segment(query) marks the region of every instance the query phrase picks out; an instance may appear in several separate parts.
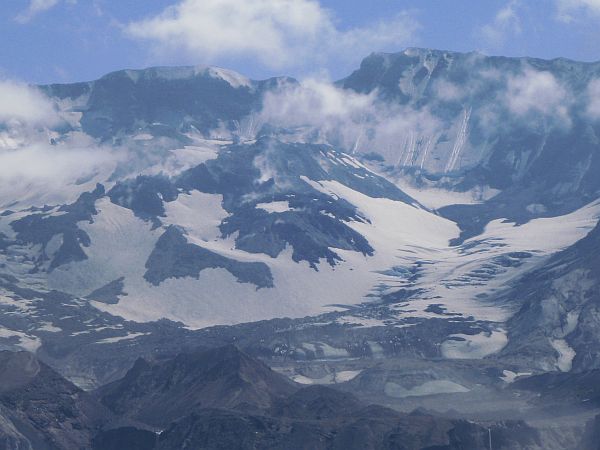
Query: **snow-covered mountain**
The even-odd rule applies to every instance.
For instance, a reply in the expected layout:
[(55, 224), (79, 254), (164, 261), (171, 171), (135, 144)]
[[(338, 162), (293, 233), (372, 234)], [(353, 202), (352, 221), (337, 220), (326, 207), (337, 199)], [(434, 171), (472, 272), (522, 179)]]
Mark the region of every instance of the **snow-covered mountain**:
[[(510, 373), (599, 367), (598, 360), (586, 347), (600, 336), (591, 322), (597, 295), (593, 238), (600, 214), (600, 120), (595, 115), (589, 85), (600, 78), (600, 64), (497, 57), (410, 48), (398, 54), (372, 54), (355, 73), (335, 84), (284, 77), (255, 82), (231, 71), (209, 67), (159, 68), (115, 72), (92, 82), (32, 88), (50, 104), (55, 118), (44, 124), (10, 120), (0, 125), (0, 157), (33, 156), (32, 168), (15, 166), (21, 175), (0, 180), (0, 345), (30, 349), (83, 385), (113, 378), (127, 368), (124, 361), (108, 363), (103, 350), (84, 354), (83, 348), (104, 349), (129, 345), (146, 349), (168, 345), (157, 336), (169, 336), (174, 346), (210, 335), (190, 330), (283, 318), (295, 319), (288, 326), (308, 334), (281, 342), (267, 321), (257, 325), (254, 347), (259, 354), (290, 355), (297, 359), (386, 354), (453, 360), (493, 359)], [(236, 338), (246, 325), (215, 331)], [(45, 168), (60, 163), (60, 178)], [(84, 358), (93, 367), (88, 373), (80, 373)], [(552, 291), (552, 302), (542, 293)]]

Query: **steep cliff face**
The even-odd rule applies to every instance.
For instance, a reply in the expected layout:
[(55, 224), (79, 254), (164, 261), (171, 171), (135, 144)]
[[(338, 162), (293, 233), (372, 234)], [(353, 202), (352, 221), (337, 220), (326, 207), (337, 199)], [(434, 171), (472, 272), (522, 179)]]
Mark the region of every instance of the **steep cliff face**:
[(468, 192), (480, 202), (495, 194), (494, 198), (482, 205), (450, 206), (441, 210), (443, 215), (459, 223), (463, 231), (463, 238), (479, 234), (491, 218), (508, 218), (521, 222), (537, 217), (564, 214), (596, 199), (600, 190), (600, 183), (595, 175), (599, 170), (600, 120), (588, 109), (592, 99), (589, 87), (600, 75), (600, 63), (580, 63), (563, 59), (545, 60), (526, 58), (487, 57), (476, 53), (464, 54), (423, 49), (409, 49), (399, 54), (374, 54), (364, 60), (359, 70), (340, 82), (340, 86), (362, 93), (376, 93), (385, 103), (401, 105), (397, 113), (421, 118), (417, 124), (400, 127), (394, 145), (378, 142), (375, 135), (372, 146), (386, 158), (390, 173), (411, 173), (417, 186), (446, 186), (455, 191)]

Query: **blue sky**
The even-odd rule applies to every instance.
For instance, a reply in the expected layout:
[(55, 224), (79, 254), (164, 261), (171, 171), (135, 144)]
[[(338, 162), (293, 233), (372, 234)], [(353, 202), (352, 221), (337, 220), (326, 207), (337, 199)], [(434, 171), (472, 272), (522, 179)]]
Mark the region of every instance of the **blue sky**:
[(319, 0), (4, 0), (0, 17), (0, 77), (23, 80), (32, 83), (65, 82), (94, 79), (112, 70), (160, 65), (183, 65), (211, 64), (233, 69), (254, 78), (285, 74), (301, 77), (306, 75), (325, 74), (334, 79), (347, 75), (370, 51), (399, 51), (408, 46), (428, 47), (462, 51), (477, 50), (487, 54), (551, 58), (561, 56), (584, 61), (600, 60), (600, 0)]

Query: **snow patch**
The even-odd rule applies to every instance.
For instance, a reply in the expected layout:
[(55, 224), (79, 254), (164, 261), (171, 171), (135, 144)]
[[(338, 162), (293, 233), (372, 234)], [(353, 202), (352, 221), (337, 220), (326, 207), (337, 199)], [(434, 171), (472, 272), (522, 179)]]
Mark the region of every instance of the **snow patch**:
[(456, 338), (444, 341), (441, 346), (441, 350), (442, 356), (448, 359), (480, 359), (500, 351), (508, 344), (508, 338), (506, 333), (503, 329), (498, 331), (493, 331), (489, 333), (483, 332), (476, 335), (456, 334), (449, 336), (449, 338)]
[(418, 397), (434, 395), (446, 394), (465, 393), (470, 391), (470, 389), (449, 380), (431, 380), (409, 389), (407, 389), (397, 383), (391, 382), (386, 382), (384, 389), (386, 395), (396, 398)]
[(552, 346), (558, 354), (558, 356), (556, 364), (556, 368), (563, 372), (569, 372), (572, 368), (572, 362), (576, 355), (575, 349), (572, 349), (564, 339), (551, 339), (550, 342)]
[(134, 339), (140, 336), (148, 335), (150, 333), (145, 333), (140, 332), (136, 333), (128, 333), (127, 335), (123, 336), (114, 337), (108, 338), (103, 339), (96, 342), (98, 344), (106, 344), (119, 342)]
[(268, 203), (260, 203), (256, 205), (256, 209), (261, 209), (267, 212), (272, 213), (281, 213), (294, 210), (290, 206), (288, 201), (275, 201)]
[(22, 332), (17, 331), (6, 328), (0, 328), (0, 338), (10, 339), (17, 338), (17, 343), (13, 344), (19, 347), (28, 352), (35, 353), (42, 344), (41, 340), (34, 336), (28, 335)]
[(500, 378), (505, 382), (509, 384), (513, 383), (516, 379), (522, 376), (529, 376), (533, 374), (530, 372), (522, 372), (518, 373), (508, 370), (503, 370), (503, 374)]
[(300, 384), (307, 385), (327, 385), (341, 383), (350, 381), (357, 377), (363, 370), (346, 370), (348, 371), (333, 372), (319, 378), (311, 378), (304, 375), (298, 374), (292, 375), (291, 378), (294, 381)]
[(400, 181), (396, 181), (396, 185), (407, 194), (416, 200), (425, 207), (435, 210), (450, 205), (469, 205), (482, 203), (496, 196), (501, 191), (485, 186), (474, 188), (468, 191), (460, 192), (437, 188), (429, 187), (419, 188), (407, 183)]
[(251, 88), (252, 84), (249, 79), (236, 72), (229, 70), (217, 67), (210, 67), (206, 69), (206, 73), (210, 75), (211, 77), (221, 79), (229, 83), (232, 87), (237, 89), (242, 87)]

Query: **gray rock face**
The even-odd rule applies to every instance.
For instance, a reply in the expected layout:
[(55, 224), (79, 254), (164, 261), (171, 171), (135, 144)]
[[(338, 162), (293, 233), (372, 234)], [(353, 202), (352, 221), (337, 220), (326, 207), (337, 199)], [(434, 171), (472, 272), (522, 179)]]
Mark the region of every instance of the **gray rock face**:
[(186, 141), (184, 133), (192, 129), (207, 132), (221, 125), (229, 128), (259, 106), (262, 93), (277, 83), (294, 83), (294, 80), (285, 78), (260, 81), (245, 81), (237, 85), (218, 73), (220, 69), (191, 67), (169, 68), (157, 67), (143, 70), (125, 70), (111, 73), (94, 82), (69, 85), (50, 85), (42, 88), (51, 95), (60, 98), (86, 98), (81, 108), (83, 113), (81, 124), (86, 133), (104, 140), (121, 137), (134, 132), (147, 131), (156, 136), (163, 136)]
[(110, 304), (114, 304), (118, 303), (120, 296), (125, 296), (128, 294), (123, 291), (124, 285), (124, 278), (123, 277), (113, 281), (89, 294), (86, 297), (92, 300), (99, 301), (103, 303)]
[[(422, 49), (409, 49), (397, 54), (374, 54), (365, 59), (358, 70), (338, 83), (341, 87), (362, 93), (377, 92), (383, 102), (409, 106), (415, 111), (427, 111), (439, 123), (434, 131), (418, 133), (411, 148), (396, 149), (394, 154), (387, 154), (389, 161), (395, 164), (390, 170), (413, 174), (417, 183), (448, 185), (459, 191), (486, 185), (501, 191), (496, 197), (482, 205), (443, 208), (442, 214), (458, 222), (463, 229), (463, 239), (478, 234), (489, 220), (496, 218), (508, 218), (523, 222), (539, 216), (550, 216), (571, 211), (597, 198), (600, 191), (600, 181), (596, 175), (600, 167), (599, 146), (600, 122), (586, 116), (587, 87), (589, 82), (600, 77), (600, 63), (581, 63), (564, 59), (544, 60), (529, 58), (488, 57), (477, 53), (461, 53)], [(525, 86), (535, 89), (539, 81), (547, 81), (552, 87), (549, 96), (558, 95), (554, 108), (547, 107), (548, 96), (540, 94), (537, 98), (525, 98)]]
[(99, 389), (97, 394), (101, 402), (117, 414), (132, 418), (153, 426), (162, 427), (200, 408), (239, 409), (253, 411), (268, 409), (279, 398), (295, 391), (297, 387), (283, 376), (275, 373), (264, 364), (249, 357), (232, 346), (178, 355), (165, 361), (149, 362), (140, 358), (124, 377)]
[[(472, 422), (455, 421), (424, 414), (402, 414), (380, 406), (367, 406), (352, 395), (322, 386), (298, 387), (231, 346), (224, 348), (178, 356), (174, 359), (154, 364), (140, 360), (123, 379), (100, 389), (98, 393), (103, 402), (117, 412), (133, 416), (144, 423), (164, 426), (170, 419), (178, 418), (161, 432), (155, 444), (138, 448), (175, 449), (186, 447), (216, 449), (288, 448), (347, 449), (371, 448), (444, 449), (484, 448), (490, 433), (498, 449), (541, 448), (538, 433), (522, 422), (504, 422), (491, 425), (490, 431)], [(107, 443), (105, 450), (110, 449), (110, 437), (120, 436), (129, 440), (136, 434), (131, 430), (120, 429), (101, 434), (96, 441)], [(139, 434), (136, 444), (147, 438)]]
[[(90, 239), (86, 232), (79, 228), (77, 223), (83, 221), (92, 221), (94, 215), (98, 213), (95, 208), (95, 201), (105, 195), (104, 186), (98, 185), (94, 191), (83, 193), (74, 204), (60, 206), (55, 214), (49, 213), (50, 208), (44, 208), (40, 211), (12, 222), (11, 226), (16, 233), (16, 241), (7, 243), (7, 247), (11, 245), (41, 245), (41, 253), (37, 264), (41, 264), (50, 259), (48, 270), (51, 271), (62, 265), (88, 259), (82, 247), (87, 247), (90, 243)], [(55, 236), (62, 236), (62, 242), (60, 246), (52, 255), (48, 255), (48, 245)]]
[(220, 268), (225, 269), (235, 276), (238, 281), (244, 283), (253, 283), (259, 288), (273, 287), (273, 279), (269, 267), (263, 263), (240, 262), (220, 255), (198, 246), (187, 242), (182, 232), (172, 225), (164, 233), (159, 239), (154, 250), (146, 263), (146, 271), (144, 278), (153, 285), (158, 285), (165, 280), (171, 278), (193, 277), (197, 278), (202, 270)]
[[(597, 226), (590, 234), (570, 248), (556, 255), (546, 264), (525, 276), (502, 296), (521, 305), (519, 310), (509, 322), (510, 330), (508, 346), (502, 352), (509, 358), (529, 357), (539, 362), (540, 367), (546, 370), (586, 370), (599, 368), (598, 340), (600, 287), (600, 227)], [(564, 342), (563, 346), (557, 348), (556, 342)], [(562, 368), (556, 360), (565, 362)]]
[(0, 355), (0, 440), (6, 449), (55, 449), (90, 448), (91, 439), (111, 417), (110, 413), (88, 395), (63, 378), (46, 365), (36, 360), (34, 356), (26, 352), (15, 353), (3, 351)]

